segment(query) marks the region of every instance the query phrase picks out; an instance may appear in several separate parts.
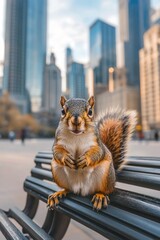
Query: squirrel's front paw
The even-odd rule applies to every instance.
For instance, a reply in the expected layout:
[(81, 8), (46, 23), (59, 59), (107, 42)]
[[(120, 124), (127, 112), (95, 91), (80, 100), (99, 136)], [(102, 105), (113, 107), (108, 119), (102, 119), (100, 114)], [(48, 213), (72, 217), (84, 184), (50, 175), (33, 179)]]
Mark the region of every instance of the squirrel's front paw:
[(85, 155), (83, 155), (79, 157), (76, 162), (77, 168), (82, 168), (82, 169), (90, 165), (90, 161), (88, 157)]
[(93, 197), (91, 201), (93, 204), (93, 209), (96, 209), (97, 211), (101, 209), (102, 208), (106, 208), (108, 205), (110, 201), (108, 196), (101, 193), (96, 193)]
[(76, 166), (75, 161), (72, 155), (68, 154), (64, 157), (63, 161), (64, 165), (72, 169), (76, 169)]
[(69, 192), (68, 191), (64, 189), (64, 190), (59, 191), (49, 195), (48, 197), (47, 206), (47, 208), (48, 206), (50, 210), (54, 209), (55, 206), (59, 204), (59, 198), (62, 198), (63, 196), (67, 196), (65, 195)]

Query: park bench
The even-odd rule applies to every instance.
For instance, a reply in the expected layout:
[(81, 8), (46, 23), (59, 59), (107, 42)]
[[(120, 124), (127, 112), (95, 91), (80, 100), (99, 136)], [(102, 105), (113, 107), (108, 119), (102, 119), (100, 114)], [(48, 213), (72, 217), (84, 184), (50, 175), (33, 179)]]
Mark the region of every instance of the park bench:
[[(15, 207), (6, 212), (0, 209), (0, 228), (6, 239), (30, 239), (44, 240), (55, 239), (62, 239), (69, 225), (71, 218), (94, 230), (109, 239), (118, 240), (156, 240), (160, 239), (160, 199), (142, 194), (133, 192), (117, 187), (114, 193), (110, 197), (110, 204), (107, 209), (100, 210), (99, 212), (93, 210), (91, 203), (91, 196), (85, 197), (77, 196), (73, 194), (68, 194), (66, 198), (62, 199), (60, 203), (55, 210), (49, 211), (46, 207), (46, 217), (43, 226), (38, 226), (33, 220), (38, 208), (39, 201), (47, 202), (48, 195), (58, 190), (57, 184), (53, 183), (50, 165), (52, 157), (52, 152), (39, 152), (35, 158), (35, 166), (31, 171), (31, 176), (27, 177), (24, 183), (24, 189), (27, 193), (26, 204), (23, 211)], [(152, 157), (128, 157), (126, 164), (120, 173), (119, 171), (117, 178), (118, 182), (129, 184), (131, 190), (133, 186), (139, 186), (144, 188), (152, 189), (160, 191), (160, 158)], [(21, 227), (22, 231), (15, 225), (11, 219), (15, 219)]]

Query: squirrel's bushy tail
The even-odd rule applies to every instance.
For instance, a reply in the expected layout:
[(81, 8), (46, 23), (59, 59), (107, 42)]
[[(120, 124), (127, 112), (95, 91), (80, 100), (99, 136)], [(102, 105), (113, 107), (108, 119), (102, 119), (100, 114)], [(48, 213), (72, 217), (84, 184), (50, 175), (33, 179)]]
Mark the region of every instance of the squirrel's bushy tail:
[(130, 137), (135, 127), (136, 123), (136, 112), (134, 111), (122, 111), (115, 109), (117, 110), (110, 110), (106, 113), (99, 117), (97, 124), (99, 131), (100, 137), (102, 141), (107, 147), (111, 153), (112, 155), (114, 165), (115, 169), (118, 169), (123, 162), (127, 149), (127, 144)]

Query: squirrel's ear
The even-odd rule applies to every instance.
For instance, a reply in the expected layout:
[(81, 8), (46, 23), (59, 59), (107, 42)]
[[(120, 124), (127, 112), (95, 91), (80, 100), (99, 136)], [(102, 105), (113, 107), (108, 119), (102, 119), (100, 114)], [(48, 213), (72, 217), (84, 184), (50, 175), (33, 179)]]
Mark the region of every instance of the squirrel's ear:
[(94, 96), (91, 96), (88, 100), (89, 105), (92, 107), (94, 106), (95, 101)]
[(61, 106), (63, 107), (65, 103), (67, 100), (64, 96), (61, 96), (60, 101)]

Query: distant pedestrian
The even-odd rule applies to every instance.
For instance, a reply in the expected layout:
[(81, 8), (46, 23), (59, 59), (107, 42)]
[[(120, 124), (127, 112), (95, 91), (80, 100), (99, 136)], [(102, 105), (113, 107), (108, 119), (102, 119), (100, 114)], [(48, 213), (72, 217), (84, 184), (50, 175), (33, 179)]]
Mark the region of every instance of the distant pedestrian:
[(158, 131), (155, 131), (154, 137), (157, 142), (159, 139), (159, 135)]
[(15, 134), (14, 131), (9, 131), (8, 137), (11, 142), (13, 142), (15, 138)]
[(140, 142), (142, 140), (144, 140), (144, 135), (142, 131), (139, 131), (139, 138)]
[(23, 144), (24, 144), (26, 136), (26, 129), (24, 128), (22, 128), (21, 133), (21, 137), (20, 135), (22, 143)]

